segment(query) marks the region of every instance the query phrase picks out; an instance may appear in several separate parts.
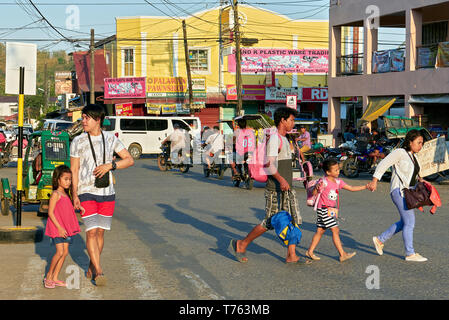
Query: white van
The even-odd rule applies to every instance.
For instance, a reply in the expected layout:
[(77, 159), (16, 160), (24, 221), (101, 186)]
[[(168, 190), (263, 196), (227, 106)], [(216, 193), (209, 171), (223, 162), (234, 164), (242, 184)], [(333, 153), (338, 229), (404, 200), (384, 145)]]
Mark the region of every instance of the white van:
[(143, 154), (157, 154), (161, 152), (160, 146), (162, 141), (170, 135), (174, 130), (173, 126), (176, 122), (181, 128), (190, 132), (191, 130), (190, 126), (180, 117), (137, 116), (106, 116), (110, 123), (104, 126), (106, 131), (111, 131), (122, 141), (134, 159), (138, 159)]

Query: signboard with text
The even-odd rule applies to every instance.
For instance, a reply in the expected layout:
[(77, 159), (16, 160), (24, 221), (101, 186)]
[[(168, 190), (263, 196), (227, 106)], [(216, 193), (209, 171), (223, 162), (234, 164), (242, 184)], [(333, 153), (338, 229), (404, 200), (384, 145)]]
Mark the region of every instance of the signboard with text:
[[(241, 48), (241, 55), (242, 60), (241, 67), (241, 71), (249, 73), (258, 72), (280, 72), (293, 73), (320, 74), (328, 72), (328, 49), (301, 49), (269, 48)], [(228, 72), (235, 72), (236, 69), (235, 54), (228, 56)]]
[[(242, 100), (249, 101), (264, 101), (265, 99), (265, 86), (263, 85), (243, 85)], [(235, 85), (227, 85), (226, 94), (226, 100), (237, 100), (237, 90)]]
[(429, 175), (449, 169), (449, 161), (448, 152), (449, 142), (446, 142), (444, 137), (440, 137), (426, 142), (423, 146), (420, 152), (416, 154), (416, 157), (420, 166), (420, 176), (425, 177)]
[(265, 91), (265, 101), (269, 103), (284, 103), (286, 100), (287, 95), (294, 95), (296, 96), (298, 101), (302, 101), (302, 92), (301, 88), (273, 87), (267, 87)]
[(116, 115), (119, 116), (132, 116), (133, 114), (133, 104), (131, 103), (120, 103), (122, 104), (117, 104), (115, 105), (116, 111)]
[(145, 98), (145, 77), (128, 77), (124, 78), (108, 78), (104, 79), (104, 99), (123, 98)]
[(327, 102), (328, 100), (328, 88), (326, 87), (303, 87), (302, 90), (302, 102)]

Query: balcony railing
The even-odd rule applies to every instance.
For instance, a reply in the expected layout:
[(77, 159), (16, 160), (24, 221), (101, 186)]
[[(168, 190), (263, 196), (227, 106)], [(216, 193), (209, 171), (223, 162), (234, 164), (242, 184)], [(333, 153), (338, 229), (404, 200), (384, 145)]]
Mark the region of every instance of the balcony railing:
[(358, 53), (360, 54), (345, 55), (338, 58), (337, 65), (339, 69), (337, 71), (337, 75), (340, 76), (358, 75), (363, 74), (363, 60), (364, 58), (363, 53)]

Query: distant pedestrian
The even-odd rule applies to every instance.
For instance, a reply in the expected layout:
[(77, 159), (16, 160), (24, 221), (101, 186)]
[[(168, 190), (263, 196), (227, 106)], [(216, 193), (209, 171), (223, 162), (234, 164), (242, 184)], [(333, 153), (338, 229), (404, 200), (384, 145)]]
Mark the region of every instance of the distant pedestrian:
[[(271, 223), (271, 217), (280, 211), (287, 211), (291, 214), (293, 222), (299, 225), (303, 222), (300, 214), (295, 192), (292, 187), (292, 154), (290, 150), (290, 144), (285, 135), (294, 128), (296, 112), (294, 109), (283, 107), (276, 110), (274, 116), (274, 121), (277, 128), (277, 133), (271, 135), (266, 145), (267, 157), (269, 164), (267, 169), (269, 173), (265, 191), (265, 217), (261, 223), (255, 226), (249, 234), (242, 240), (238, 240), (232, 239), (230, 245), (233, 253), (239, 262), (247, 263), (246, 249), (249, 244), (268, 230), (274, 229)], [(305, 263), (295, 254), (296, 244), (288, 245), (285, 263)]]
[[(124, 169), (133, 165), (134, 161), (122, 142), (112, 133), (107, 131), (103, 132), (101, 128), (105, 115), (103, 107), (98, 105), (87, 105), (82, 110), (82, 122), (84, 133), (74, 138), (70, 146), (71, 167), (73, 174), (72, 193), (75, 210), (83, 207), (85, 211), (82, 216), (83, 222), (86, 228), (86, 245), (90, 260), (86, 276), (94, 279), (96, 285), (106, 285), (106, 280), (100, 262), (100, 257), (104, 244), (104, 230), (110, 230), (115, 206), (115, 193), (111, 171), (118, 169)], [(114, 152), (118, 154), (121, 160), (115, 162)]]
[(80, 227), (69, 195), (69, 191), (71, 187), (72, 179), (72, 174), (70, 168), (64, 165), (55, 168), (52, 178), (52, 185), (53, 191), (50, 197), (49, 204), (47, 225), (46, 226), (45, 235), (49, 236), (57, 249), (53, 257), (48, 271), (44, 279), (44, 284), (45, 288), (54, 288), (57, 286), (65, 287), (66, 283), (58, 279), (59, 273), (63, 265), (68, 252), (69, 244), (72, 244), (72, 237), (80, 232)]
[(419, 152), (423, 146), (424, 141), (422, 133), (418, 130), (413, 129), (408, 132), (403, 143), (404, 148), (399, 148), (394, 150), (379, 163), (373, 176), (372, 181), (369, 185), (369, 189), (374, 192), (377, 188), (377, 183), (389, 167), (392, 167), (392, 175), (390, 185), (390, 195), (392, 200), (399, 212), (400, 220), (392, 225), (380, 235), (373, 237), (374, 245), (378, 254), (382, 256), (385, 242), (389, 240), (392, 236), (401, 231), (405, 247), (406, 261), (424, 262), (428, 259), (415, 252), (413, 244), (413, 233), (415, 225), (415, 214), (413, 209), (407, 209), (402, 189), (415, 186), (417, 182), (422, 180), (419, 176), (420, 167), (414, 155)]
[(311, 138), (310, 133), (309, 133), (304, 125), (301, 125), (300, 128), (301, 135), (297, 138), (297, 141), (301, 141), (302, 145), (300, 149), (303, 154), (311, 149)]
[(351, 258), (357, 253), (355, 252), (349, 253), (345, 252), (342, 246), (339, 234), (339, 229), (337, 219), (339, 212), (339, 190), (342, 189), (355, 192), (367, 189), (367, 185), (361, 186), (351, 186), (347, 184), (342, 180), (338, 178), (340, 171), (339, 165), (337, 161), (333, 159), (328, 159), (323, 162), (323, 170), (325, 175), (319, 183), (319, 187), (313, 192), (320, 193), (318, 200), (317, 211), (317, 230), (312, 239), (311, 245), (306, 252), (306, 256), (314, 260), (320, 260), (320, 258), (313, 253), (315, 249), (327, 229), (331, 229), (333, 242), (340, 255), (339, 259), (341, 263)]

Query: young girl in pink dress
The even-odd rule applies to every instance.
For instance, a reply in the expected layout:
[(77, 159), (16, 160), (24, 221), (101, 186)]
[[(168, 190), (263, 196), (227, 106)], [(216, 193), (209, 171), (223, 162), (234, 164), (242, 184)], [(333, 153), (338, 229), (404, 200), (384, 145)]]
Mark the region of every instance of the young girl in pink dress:
[(50, 237), (56, 248), (56, 252), (51, 261), (49, 269), (44, 280), (44, 284), (45, 288), (54, 288), (57, 286), (65, 287), (66, 283), (58, 279), (59, 273), (68, 254), (68, 248), (72, 241), (73, 236), (80, 232), (79, 224), (70, 198), (68, 192), (71, 187), (72, 176), (70, 168), (64, 165), (56, 167), (53, 173), (52, 182), (53, 192), (50, 198), (49, 204), (48, 217), (45, 234)]

